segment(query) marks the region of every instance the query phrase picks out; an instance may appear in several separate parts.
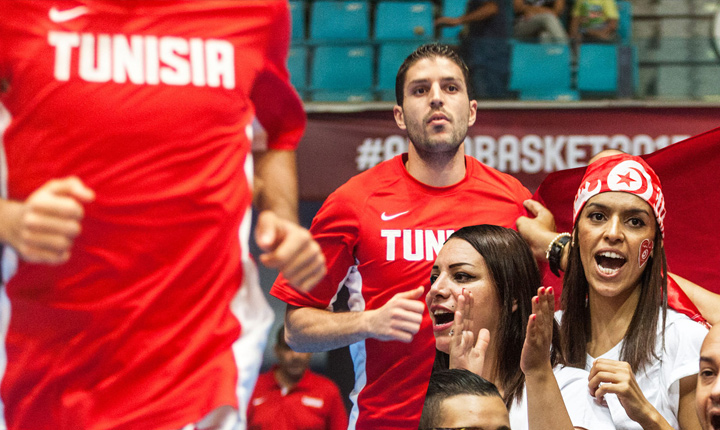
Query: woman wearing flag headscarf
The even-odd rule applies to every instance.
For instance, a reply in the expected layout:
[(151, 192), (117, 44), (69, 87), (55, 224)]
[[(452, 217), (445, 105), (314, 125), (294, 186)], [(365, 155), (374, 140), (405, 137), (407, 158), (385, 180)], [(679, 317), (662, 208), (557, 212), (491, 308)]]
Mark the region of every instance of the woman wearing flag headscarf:
[(700, 347), (707, 330), (687, 317), (667, 308), (667, 267), (663, 246), (665, 207), (661, 184), (656, 174), (641, 158), (625, 154), (606, 156), (589, 165), (576, 196), (573, 209), (573, 232), (550, 243), (553, 253), (570, 239), (562, 296), (561, 341), (568, 365), (587, 369), (590, 373), (589, 386), (591, 394), (607, 403), (617, 429), (666, 429), (699, 430), (700, 426), (694, 409), (694, 399)]

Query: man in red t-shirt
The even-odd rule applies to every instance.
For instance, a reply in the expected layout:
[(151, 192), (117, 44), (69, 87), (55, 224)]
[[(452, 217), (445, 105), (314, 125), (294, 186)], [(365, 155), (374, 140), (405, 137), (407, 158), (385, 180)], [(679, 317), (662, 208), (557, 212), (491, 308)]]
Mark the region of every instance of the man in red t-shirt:
[[(270, 292), (288, 304), (285, 322), (287, 343), (295, 350), (313, 352), (348, 346), (354, 363), (355, 385), (351, 398), (354, 406), (350, 414), (350, 428), (378, 430), (417, 429), (435, 353), (435, 344), (431, 322), (424, 303), (424, 296), (428, 289), (432, 263), (445, 240), (454, 230), (467, 225), (486, 223), (514, 227), (516, 218), (526, 213), (522, 202), (531, 195), (515, 178), (495, 170), (464, 154), (463, 144), (468, 127), (475, 122), (477, 103), (468, 96), (468, 71), (461, 59), (445, 45), (425, 45), (408, 57), (398, 73), (394, 114), (398, 126), (407, 132), (410, 141), (409, 152), (387, 161), (351, 179), (328, 197), (313, 221), (311, 232), (322, 248), (328, 263), (328, 275), (310, 292), (300, 293), (291, 288), (281, 275)], [(342, 287), (347, 287), (349, 312), (331, 312), (344, 306), (337, 300)]]
[[(248, 248), (252, 189), (261, 212), (255, 232), (263, 263), (282, 271), (297, 288), (308, 289), (324, 274), (323, 256), (308, 232), (295, 224), (297, 200), (294, 151), (306, 124), (301, 102), (291, 86), (285, 65), (289, 42), (289, 12), (286, 0), (133, 1), (85, 0), (30, 1), (0, 2), (0, 125), (0, 242), (3, 246), (0, 300), (0, 398), (0, 427), (12, 429), (146, 429), (212, 428), (222, 421), (241, 421), (259, 368), (272, 314), (262, 295)], [(267, 147), (253, 149), (252, 126), (253, 117), (267, 130)]]
[(248, 408), (248, 430), (343, 430), (347, 428), (348, 420), (347, 413), (339, 390), (333, 381), (308, 369), (313, 354), (293, 351), (286, 343), (284, 337), (284, 329), (282, 326), (277, 332), (274, 350), (278, 363), (268, 371), (260, 375)]

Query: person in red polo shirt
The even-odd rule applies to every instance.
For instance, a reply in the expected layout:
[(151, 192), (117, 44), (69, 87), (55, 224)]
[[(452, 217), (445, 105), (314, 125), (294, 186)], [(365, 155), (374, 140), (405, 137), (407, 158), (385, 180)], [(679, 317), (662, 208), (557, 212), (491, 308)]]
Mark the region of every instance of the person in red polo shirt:
[(285, 341), (283, 326), (278, 331), (274, 351), (278, 361), (270, 370), (260, 375), (248, 409), (248, 430), (261, 430), (265, 429), (282, 430), (343, 430), (347, 428), (348, 418), (339, 390), (333, 381), (308, 369), (313, 353), (299, 353), (292, 350)]

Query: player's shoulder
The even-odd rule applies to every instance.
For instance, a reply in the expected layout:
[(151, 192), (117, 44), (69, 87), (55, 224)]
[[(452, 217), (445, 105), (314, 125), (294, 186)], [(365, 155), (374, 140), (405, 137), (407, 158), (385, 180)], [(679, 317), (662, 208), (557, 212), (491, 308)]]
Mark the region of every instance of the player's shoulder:
[[(289, 26), (289, 3), (285, 0), (207, 0), (191, 2), (180, 0), (170, 0), (164, 2), (148, 1), (143, 2), (143, 11), (170, 16), (181, 13), (190, 16), (194, 16), (194, 20), (203, 22), (207, 19), (213, 20), (208, 25), (220, 26), (221, 29), (226, 26), (230, 29), (254, 32), (260, 29), (265, 32), (268, 26), (284, 26), (286, 22)], [(99, 3), (96, 7), (110, 10), (110, 6)]]
[(402, 155), (398, 155), (354, 176), (334, 191), (331, 196), (341, 197), (354, 200), (366, 198), (379, 189), (387, 189), (402, 179)]
[(472, 156), (466, 155), (466, 164), (469, 176), (473, 181), (478, 181), (487, 184), (507, 189), (513, 192), (519, 192), (525, 194), (530, 194), (526, 187), (516, 178), (510, 174), (500, 171), (481, 162)]
[(519, 180), (507, 173), (498, 170), (481, 162), (477, 159), (469, 155), (465, 155), (466, 163), (469, 173), (473, 178), (483, 180), (491, 180), (515, 184), (520, 184)]
[(0, 19), (0, 30), (4, 29), (12, 29), (15, 31), (36, 31), (38, 26), (41, 30), (43, 27), (37, 24), (46, 21), (49, 17), (49, 11), (53, 7), (43, 2), (17, 1), (0, 1), (0, 15), (3, 19)]

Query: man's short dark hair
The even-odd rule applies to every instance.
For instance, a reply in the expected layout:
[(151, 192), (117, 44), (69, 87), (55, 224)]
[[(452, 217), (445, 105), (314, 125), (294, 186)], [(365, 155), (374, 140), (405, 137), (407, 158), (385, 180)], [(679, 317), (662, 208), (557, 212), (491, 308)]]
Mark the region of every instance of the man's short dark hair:
[(469, 69), (457, 52), (451, 47), (447, 45), (435, 43), (431, 43), (420, 46), (406, 58), (400, 67), (396, 76), (396, 83), (395, 87), (396, 99), (397, 104), (402, 107), (404, 99), (404, 86), (408, 69), (417, 62), (423, 59), (439, 57), (447, 58), (453, 62), (461, 69), (468, 95), (471, 94), (470, 85)]
[(419, 429), (428, 429), (436, 427), (436, 422), (442, 418), (440, 415), (442, 402), (448, 398), (460, 395), (466, 395), (485, 396), (490, 397), (495, 396), (502, 400), (502, 397), (494, 384), (474, 373), (464, 369), (447, 369), (443, 370), (434, 371), (430, 379), (419, 426)]

